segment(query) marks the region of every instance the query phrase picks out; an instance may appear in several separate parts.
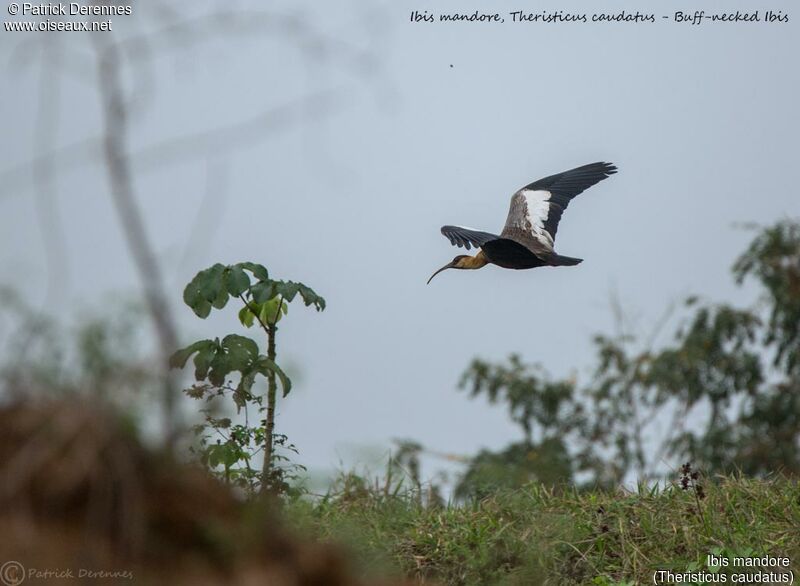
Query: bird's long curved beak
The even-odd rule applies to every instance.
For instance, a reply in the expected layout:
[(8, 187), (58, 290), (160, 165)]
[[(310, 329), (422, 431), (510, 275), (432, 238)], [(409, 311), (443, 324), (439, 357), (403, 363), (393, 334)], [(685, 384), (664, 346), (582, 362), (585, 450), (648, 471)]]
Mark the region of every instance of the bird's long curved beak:
[(454, 266), (454, 262), (452, 261), (451, 261), (439, 269), (435, 272), (433, 274), (429, 279), (427, 282), (428, 285), (434, 277), (441, 272)]

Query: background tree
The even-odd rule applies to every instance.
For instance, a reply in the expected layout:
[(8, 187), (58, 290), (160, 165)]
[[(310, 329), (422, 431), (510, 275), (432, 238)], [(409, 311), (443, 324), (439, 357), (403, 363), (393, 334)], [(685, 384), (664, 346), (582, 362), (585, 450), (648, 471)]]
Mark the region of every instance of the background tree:
[(582, 482), (614, 486), (633, 475), (642, 480), (657, 478), (688, 460), (708, 473), (739, 471), (756, 476), (777, 472), (800, 474), (800, 223), (786, 219), (760, 231), (732, 268), (737, 284), (753, 279), (761, 288), (757, 304), (742, 308), (687, 298), (670, 342), (657, 349), (637, 347), (638, 341), (632, 335), (596, 336), (597, 361), (591, 379), (580, 387), (572, 380), (551, 381), (538, 367), (526, 366), (518, 355), (512, 355), (506, 363), (494, 364), (475, 359), (463, 376), (460, 387), (469, 389), (471, 398), (484, 394), (491, 403), (506, 403), (511, 420), (521, 427), (525, 439), (498, 452), (483, 451), (473, 458), (458, 487), (459, 496), (479, 495), (490, 486), (518, 486), (532, 479), (553, 483), (568, 481), (584, 472)]
[(568, 443), (585, 423), (583, 409), (580, 402), (574, 400), (574, 383), (570, 381), (552, 381), (540, 367), (527, 367), (517, 355), (512, 355), (506, 364), (494, 365), (475, 359), (460, 380), (460, 388), (468, 390), (470, 397), (485, 396), (490, 403), (505, 403), (512, 421), (521, 428), (523, 439), (496, 453), (484, 450), (474, 457), (456, 488), (456, 496), (483, 495), (499, 487), (517, 486), (535, 480), (549, 484), (568, 482), (572, 480), (575, 466), (567, 448)]

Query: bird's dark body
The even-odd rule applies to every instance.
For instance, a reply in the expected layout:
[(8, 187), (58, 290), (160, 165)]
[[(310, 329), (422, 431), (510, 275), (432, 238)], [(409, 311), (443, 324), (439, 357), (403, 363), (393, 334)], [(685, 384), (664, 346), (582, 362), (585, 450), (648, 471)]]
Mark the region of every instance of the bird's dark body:
[(500, 238), (485, 243), (482, 247), (483, 252), (491, 263), (504, 268), (515, 269), (527, 269), (545, 266), (549, 264), (538, 257), (522, 245), (509, 239)]

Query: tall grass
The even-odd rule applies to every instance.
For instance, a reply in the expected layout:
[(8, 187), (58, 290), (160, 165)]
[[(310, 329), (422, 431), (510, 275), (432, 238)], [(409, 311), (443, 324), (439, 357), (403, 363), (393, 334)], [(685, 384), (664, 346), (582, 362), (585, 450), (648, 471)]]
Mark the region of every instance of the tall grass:
[(291, 522), (321, 538), (346, 542), (367, 573), (379, 574), (391, 570), (419, 582), (464, 585), (515, 584), (594, 584), (599, 585), (652, 584), (655, 570), (685, 572), (706, 568), (709, 553), (724, 557), (769, 555), (790, 557), (793, 570), (800, 559), (800, 488), (797, 481), (781, 478), (763, 480), (723, 477), (704, 483), (700, 497), (692, 487), (684, 491), (679, 486), (641, 487), (636, 491), (583, 491), (531, 485), (518, 490), (498, 493), (482, 500), (458, 505), (424, 506), (416, 493), (387, 491), (352, 477), (337, 492), (317, 501), (296, 501), (286, 510)]

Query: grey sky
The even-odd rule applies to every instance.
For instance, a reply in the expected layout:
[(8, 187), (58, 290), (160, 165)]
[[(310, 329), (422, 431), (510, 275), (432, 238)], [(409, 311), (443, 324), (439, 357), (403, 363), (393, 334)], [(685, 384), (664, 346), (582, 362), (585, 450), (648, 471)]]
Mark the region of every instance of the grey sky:
[[(609, 294), (613, 290), (646, 332), (668, 303), (694, 291), (722, 301), (750, 299), (732, 286), (728, 269), (751, 235), (733, 227), (734, 222), (768, 222), (800, 212), (796, 187), (800, 41), (796, 23), (678, 25), (659, 19), (677, 8), (784, 10), (794, 18), (789, 1), (751, 2), (573, 2), (403, 2), (306, 4), (300, 16), (311, 27), (375, 57), (375, 73), (367, 75), (335, 57), (314, 60), (283, 33), (219, 35), (202, 44), (163, 52), (153, 67), (126, 71), (129, 87), (139, 97), (132, 122), (132, 152), (165, 139), (230, 125), (320, 91), (333, 91), (332, 114), (302, 110), (299, 123), (286, 130), (249, 133), (243, 147), (229, 153), (195, 139), (200, 155), (171, 162), (140, 161), (135, 181), (150, 233), (161, 259), (185, 340), (229, 332), (236, 321), (233, 310), (201, 323), (180, 302), (181, 289), (197, 270), (216, 262), (259, 261), (278, 277), (304, 281), (328, 299), (324, 314), (294, 306), (279, 334), (282, 357), (299, 370), (295, 391), (280, 409), (279, 427), (301, 448), (300, 461), (318, 470), (331, 467), (355, 445), (386, 445), (393, 437), (411, 437), (436, 450), (459, 453), (500, 446), (519, 435), (500, 408), (489, 408), (456, 392), (457, 379), (473, 356), (498, 359), (516, 351), (557, 375), (588, 376), (592, 334), (612, 330)], [(556, 245), (560, 253), (586, 259), (579, 267), (515, 272), (489, 267), (477, 272), (447, 271), (426, 287), (427, 276), (458, 253), (438, 231), (449, 222), (496, 232), (503, 225), (511, 192), (534, 179), (599, 159), (617, 163), (621, 172), (578, 197), (563, 217)], [(103, 168), (91, 162), (59, 170), (56, 202), (66, 239), (67, 270), (59, 274), (57, 306), (62, 313), (102, 303), (110, 293), (136, 290), (139, 285), (113, 213)], [(0, 281), (18, 284), (34, 303), (44, 302), (47, 280), (44, 250), (30, 179), (18, 173), (0, 189)], [(32, 158), (40, 76), (31, 36), (1, 31), (0, 42), (4, 63), (0, 110), (3, 132), (0, 173)], [(98, 135), (99, 108), (92, 80), (94, 61), (87, 42), (74, 32), (57, 39), (75, 53), (58, 53), (76, 64), (60, 81), (57, 145)], [(655, 11), (656, 24), (409, 24), (410, 10), (526, 10), (617, 11)], [(125, 35), (157, 25), (159, 13), (142, 1), (133, 17), (116, 17), (114, 29)], [(191, 236), (198, 248), (185, 254)]]

